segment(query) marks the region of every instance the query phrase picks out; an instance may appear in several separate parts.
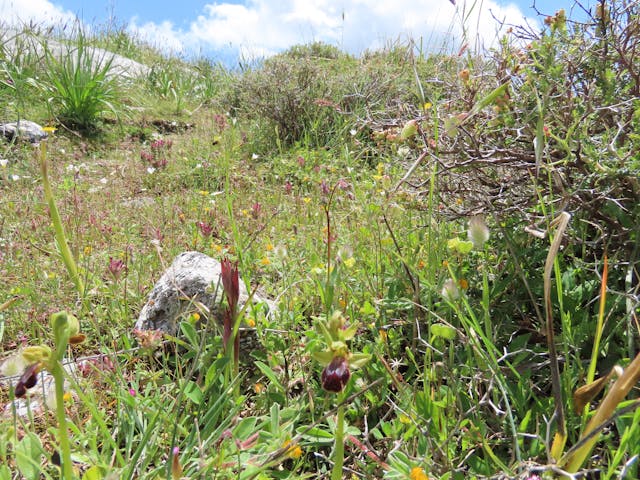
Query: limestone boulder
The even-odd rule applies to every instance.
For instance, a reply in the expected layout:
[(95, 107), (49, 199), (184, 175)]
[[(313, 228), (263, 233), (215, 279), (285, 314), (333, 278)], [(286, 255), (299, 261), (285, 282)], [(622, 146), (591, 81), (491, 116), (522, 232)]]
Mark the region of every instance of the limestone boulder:
[(0, 133), (9, 141), (18, 140), (18, 139), (27, 141), (31, 143), (37, 143), (47, 138), (47, 134), (40, 125), (34, 122), (26, 120), (21, 120), (17, 122), (5, 123), (0, 124)]
[[(168, 269), (164, 272), (151, 291), (146, 302), (141, 311), (135, 325), (136, 330), (158, 330), (172, 334), (176, 333), (181, 316), (187, 313), (198, 311), (197, 302), (203, 305), (208, 309), (210, 318), (214, 318), (221, 322), (223, 313), (221, 307), (224, 293), (222, 287), (220, 262), (200, 252), (194, 251), (187, 251), (178, 255)], [(239, 283), (239, 308), (242, 308), (249, 298), (249, 294), (244, 283), (240, 278)], [(270, 307), (269, 301), (254, 294), (252, 300), (253, 304), (263, 304), (266, 308)]]

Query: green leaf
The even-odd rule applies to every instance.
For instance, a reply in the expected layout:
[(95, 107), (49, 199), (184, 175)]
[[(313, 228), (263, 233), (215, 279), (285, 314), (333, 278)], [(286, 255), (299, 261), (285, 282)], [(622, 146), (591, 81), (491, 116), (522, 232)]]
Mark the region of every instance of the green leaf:
[(202, 391), (198, 385), (194, 381), (189, 381), (185, 387), (184, 392), (185, 396), (191, 400), (194, 404), (199, 405), (202, 401), (203, 395)]
[(216, 359), (207, 370), (205, 377), (205, 387), (209, 387), (213, 382), (217, 378), (224, 372), (224, 368), (230, 360), (227, 356)]
[(242, 419), (234, 429), (233, 433), (236, 438), (245, 439), (249, 437), (256, 429), (257, 417), (248, 417)]
[[(321, 444), (332, 444), (334, 440), (334, 436), (331, 432), (315, 427), (307, 431), (302, 435), (302, 438), (308, 441)], [(306, 427), (302, 426), (297, 429), (298, 434), (305, 431)]]
[(11, 472), (7, 466), (5, 465), (0, 465), (0, 480), (11, 480)]
[(90, 467), (82, 476), (82, 480), (102, 480), (104, 477), (102, 469), (100, 467), (94, 465), (94, 466)]
[(363, 315), (373, 315), (376, 313), (376, 309), (373, 307), (369, 301), (365, 301), (362, 307), (360, 308), (359, 313)]
[(405, 123), (399, 137), (403, 140), (406, 140), (411, 138), (417, 134), (418, 130), (417, 121), (413, 119)]
[(36, 480), (40, 478), (41, 468), (41, 458), (44, 452), (39, 438), (34, 433), (30, 433), (17, 444), (15, 452), (16, 454), (16, 462), (18, 469), (27, 480)]
[(192, 346), (197, 346), (199, 343), (197, 337), (197, 333), (194, 325), (188, 322), (180, 322), (180, 328), (183, 334), (188, 341)]
[(274, 385), (279, 391), (284, 393), (286, 390), (285, 388), (279, 380), (277, 376), (273, 370), (269, 366), (263, 362), (259, 361), (255, 361), (255, 364), (265, 376), (269, 379), (270, 383)]
[(442, 338), (448, 340), (452, 340), (456, 338), (457, 334), (456, 329), (450, 326), (442, 324), (433, 324), (431, 327), (431, 334), (436, 337)]

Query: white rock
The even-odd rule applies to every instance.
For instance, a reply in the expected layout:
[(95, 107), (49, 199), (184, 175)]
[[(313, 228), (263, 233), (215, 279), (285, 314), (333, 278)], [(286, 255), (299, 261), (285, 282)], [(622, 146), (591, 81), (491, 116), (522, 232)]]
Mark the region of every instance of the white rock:
[[(177, 256), (171, 265), (156, 283), (149, 295), (148, 300), (140, 312), (135, 328), (142, 330), (159, 330), (173, 334), (176, 333), (180, 316), (188, 312), (198, 311), (195, 302), (203, 304), (209, 311), (211, 316), (221, 322), (223, 313), (220, 307), (224, 295), (221, 278), (221, 264), (216, 260), (202, 253), (195, 251), (188, 251)], [(247, 289), (243, 281), (239, 278), (239, 308), (242, 308), (248, 299)], [(252, 300), (254, 304), (263, 303), (269, 307), (269, 302), (255, 295)]]

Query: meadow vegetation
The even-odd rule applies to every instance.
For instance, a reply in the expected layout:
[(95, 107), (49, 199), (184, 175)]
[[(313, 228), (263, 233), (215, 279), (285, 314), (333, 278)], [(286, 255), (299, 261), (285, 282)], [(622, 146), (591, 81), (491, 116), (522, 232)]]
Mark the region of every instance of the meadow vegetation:
[[(37, 146), (19, 141), (0, 142), (0, 352), (16, 366), (24, 388), (39, 370), (50, 370), (57, 382), (50, 409), (19, 414), (13, 401), (24, 392), (4, 381), (0, 393), (0, 480), (23, 478), (144, 479), (177, 478), (298, 479), (638, 478), (640, 455), (639, 345), (640, 281), (640, 5), (626, 0), (599, 3), (588, 21), (576, 24), (560, 12), (545, 19), (541, 32), (514, 27), (495, 48), (477, 54), (463, 47), (452, 53), (421, 51), (412, 41), (355, 57), (322, 43), (297, 46), (268, 59), (231, 69), (203, 59), (168, 58), (120, 29), (66, 34), (31, 27), (0, 37), (0, 120), (30, 119), (52, 128), (49, 138)], [(153, 284), (178, 253), (195, 249), (238, 267), (242, 280), (274, 301), (275, 309), (238, 309), (228, 294), (229, 312), (257, 330), (260, 346), (242, 354), (238, 369), (221, 326), (193, 304), (176, 337), (133, 331), (133, 324)], [(145, 63), (148, 73), (135, 77), (110, 75), (111, 58), (91, 48), (99, 47)], [(73, 375), (60, 368), (61, 358), (80, 359)], [(54, 54), (46, 45), (53, 38), (67, 47)]]

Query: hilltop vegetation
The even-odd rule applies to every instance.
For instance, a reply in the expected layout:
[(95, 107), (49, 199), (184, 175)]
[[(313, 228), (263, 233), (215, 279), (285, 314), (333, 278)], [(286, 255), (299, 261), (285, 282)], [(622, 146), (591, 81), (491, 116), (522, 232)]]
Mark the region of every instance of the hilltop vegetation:
[[(637, 478), (640, 450), (639, 367), (640, 137), (640, 5), (616, 0), (598, 8), (587, 23), (574, 23), (558, 11), (539, 32), (515, 28), (490, 52), (422, 53), (410, 42), (355, 57), (323, 43), (296, 46), (264, 61), (232, 69), (201, 59), (168, 58), (119, 29), (90, 34), (26, 29), (0, 37), (0, 123), (29, 119), (53, 129), (39, 146), (16, 140), (0, 144), (0, 347), (13, 366), (55, 370), (57, 355), (84, 359), (64, 387), (64, 408), (18, 415), (15, 386), (1, 383), (0, 480), (16, 478), (387, 478), (391, 479), (544, 478)], [(242, 280), (274, 301), (275, 310), (248, 309), (239, 314), (256, 330), (260, 347), (245, 353), (237, 376), (220, 326), (194, 304), (182, 321), (179, 338), (132, 330), (151, 287), (176, 255), (189, 249), (237, 263)], [(130, 76), (114, 75), (112, 57), (94, 46), (148, 66)], [(64, 47), (55, 52), (46, 45), (55, 39)]]

